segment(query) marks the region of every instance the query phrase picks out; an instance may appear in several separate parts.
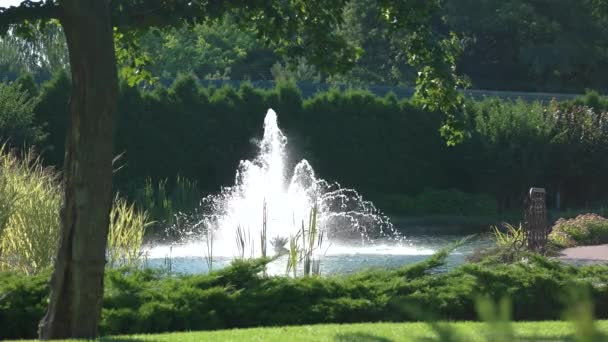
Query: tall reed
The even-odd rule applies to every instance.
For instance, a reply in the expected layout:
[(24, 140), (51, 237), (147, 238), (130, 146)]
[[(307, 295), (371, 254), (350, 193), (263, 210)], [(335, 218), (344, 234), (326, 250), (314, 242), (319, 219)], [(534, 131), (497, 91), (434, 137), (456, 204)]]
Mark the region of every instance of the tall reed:
[(311, 209), (309, 216), (309, 221), (307, 227), (302, 220), (301, 227), (297, 234), (290, 236), (289, 243), (288, 257), (286, 269), (286, 274), (289, 274), (289, 271), (293, 271), (293, 276), (297, 276), (297, 268), (299, 263), (302, 263), (302, 274), (305, 276), (316, 275), (320, 275), (320, 267), (321, 259), (314, 256), (321, 249), (323, 241), (324, 233), (318, 229), (318, 208), (315, 204)]
[(311, 209), (309, 217), (308, 230), (304, 231), (304, 222), (302, 222), (302, 235), (308, 237), (308, 243), (306, 244), (303, 238), (303, 246), (304, 273), (305, 276), (309, 276), (311, 273), (317, 275), (320, 273), (320, 259), (315, 258), (315, 252), (321, 249), (324, 233), (318, 229), (317, 224), (318, 208), (316, 204)]
[(244, 261), (248, 246), (251, 248), (249, 258), (253, 258), (254, 254), (254, 245), (252, 240), (251, 235), (249, 230), (245, 230), (241, 225), (237, 225), (236, 234), (235, 238), (237, 246), (237, 250), (238, 254), (237, 258)]
[(116, 196), (110, 214), (110, 227), (108, 237), (108, 246), (107, 250), (108, 266), (111, 268), (116, 267), (127, 266), (131, 267), (139, 265), (142, 256), (141, 247), (146, 228), (151, 223), (147, 221), (147, 213), (138, 211), (133, 204), (129, 204), (127, 201)]
[[(267, 224), (268, 212), (267, 203), (265, 199), (263, 205), (262, 226), (260, 239), (261, 245), (261, 257), (266, 259), (267, 255)], [(265, 264), (263, 270), (263, 275), (266, 276), (267, 274), (267, 267)]]
[(300, 232), (295, 235), (290, 235), (289, 242), (288, 259), (286, 269), (286, 275), (289, 275), (290, 270), (293, 274), (294, 279), (297, 275), (298, 256), (300, 249), (298, 243)]
[(178, 175), (175, 182), (171, 182), (167, 179), (163, 179), (155, 183), (151, 178), (147, 178), (142, 188), (135, 192), (135, 201), (140, 209), (148, 212), (150, 218), (156, 222), (157, 228), (164, 228), (177, 224), (179, 213), (190, 212), (197, 207), (200, 201), (203, 196), (199, 189), (198, 184), (195, 180), (191, 180), (182, 176)]
[(264, 259), (267, 255), (267, 214), (268, 216), (267, 204), (265, 200), (264, 201), (263, 205), (262, 222), (262, 227), (260, 235), (261, 241), (261, 255)]
[(205, 235), (206, 235), (205, 241), (206, 247), (205, 256), (205, 260), (207, 264), (208, 270), (210, 273), (213, 269), (213, 264), (214, 260), (213, 251), (214, 245), (213, 247), (214, 238), (213, 229), (210, 227), (206, 227), (206, 231)]

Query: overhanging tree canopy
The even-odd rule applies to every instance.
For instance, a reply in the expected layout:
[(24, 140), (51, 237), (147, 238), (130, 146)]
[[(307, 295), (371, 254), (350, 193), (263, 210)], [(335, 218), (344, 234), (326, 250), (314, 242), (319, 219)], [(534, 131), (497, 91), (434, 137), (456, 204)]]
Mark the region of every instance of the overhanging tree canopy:
[[(237, 25), (254, 29), (261, 41), (274, 45), (281, 54), (304, 57), (323, 71), (334, 72), (344, 71), (351, 67), (358, 56), (358, 50), (346, 42), (337, 29), (343, 22), (343, 12), (347, 0), (49, 0), (37, 1), (23, 1), (19, 6), (0, 9), (0, 33), (30, 36), (35, 32), (34, 27), (57, 19), (63, 27), (68, 48), (72, 83), (70, 103), (70, 126), (68, 131), (64, 169), (64, 200), (61, 213), (62, 225), (59, 250), (52, 279), (49, 308), (40, 326), (40, 338), (96, 337), (101, 307), (109, 210), (112, 197), (112, 132), (118, 85), (114, 37), (120, 36), (123, 43), (149, 27), (163, 27), (220, 20), (229, 12)], [(431, 109), (448, 113), (442, 132), (453, 142), (461, 137), (455, 126), (455, 116), (460, 100), (456, 87), (460, 84), (454, 72), (454, 60), (460, 46), (454, 36), (446, 38), (432, 30), (432, 21), (441, 18), (440, 0), (379, 0), (377, 16), (388, 24), (391, 33), (403, 35), (405, 53), (411, 65), (418, 69), (417, 96)]]

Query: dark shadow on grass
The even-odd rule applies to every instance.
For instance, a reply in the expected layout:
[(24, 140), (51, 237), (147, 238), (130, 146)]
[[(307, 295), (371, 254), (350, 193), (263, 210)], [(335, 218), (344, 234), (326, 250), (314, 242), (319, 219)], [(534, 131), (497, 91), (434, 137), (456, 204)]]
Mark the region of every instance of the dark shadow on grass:
[(334, 338), (334, 342), (393, 342), (392, 340), (384, 337), (378, 336), (371, 334), (359, 332), (354, 332), (352, 333), (345, 333), (337, 334)]

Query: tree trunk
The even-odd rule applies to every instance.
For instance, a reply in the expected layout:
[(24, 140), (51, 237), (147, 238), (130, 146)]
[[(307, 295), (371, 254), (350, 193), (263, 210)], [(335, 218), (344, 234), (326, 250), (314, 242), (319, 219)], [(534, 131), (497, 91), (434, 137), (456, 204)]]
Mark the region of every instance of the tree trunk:
[(117, 98), (118, 85), (109, 0), (64, 0), (60, 2), (63, 10), (61, 21), (66, 37), (71, 67), (72, 87), (70, 102), (70, 123), (67, 135), (63, 180), (64, 190), (63, 206), (61, 210), (61, 231), (59, 248), (51, 281), (51, 291), (48, 311), (40, 323), (39, 335), (40, 339), (72, 338), (94, 338), (97, 334), (103, 296), (103, 278), (110, 209), (112, 198), (113, 119)]

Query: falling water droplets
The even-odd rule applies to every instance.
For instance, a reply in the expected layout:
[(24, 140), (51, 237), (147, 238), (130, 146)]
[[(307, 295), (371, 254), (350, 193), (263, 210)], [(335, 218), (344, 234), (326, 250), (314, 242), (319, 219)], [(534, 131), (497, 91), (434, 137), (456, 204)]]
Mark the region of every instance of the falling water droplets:
[(324, 244), (345, 240), (351, 241), (360, 240), (362, 244), (373, 244), (375, 239), (381, 238), (400, 242), (403, 238), (394, 228), (390, 220), (369, 201), (364, 200), (356, 190), (342, 187), (337, 183), (330, 183), (317, 177), (311, 165), (305, 160), (300, 161), (288, 174), (286, 149), (287, 139), (279, 128), (276, 113), (270, 108), (264, 120), (264, 138), (258, 143), (259, 153), (255, 159), (241, 161), (237, 170), (233, 186), (224, 188), (217, 194), (203, 198), (199, 207), (192, 213), (181, 218), (180, 226), (176, 228), (183, 240), (205, 239), (207, 229), (212, 231), (218, 255), (235, 255), (237, 247), (234, 241), (237, 227), (244, 227), (251, 236), (258, 256), (262, 225), (263, 205), (267, 202), (267, 239), (294, 236), (302, 228), (302, 221), (307, 226), (311, 208), (316, 205), (318, 209), (318, 227), (324, 236)]

